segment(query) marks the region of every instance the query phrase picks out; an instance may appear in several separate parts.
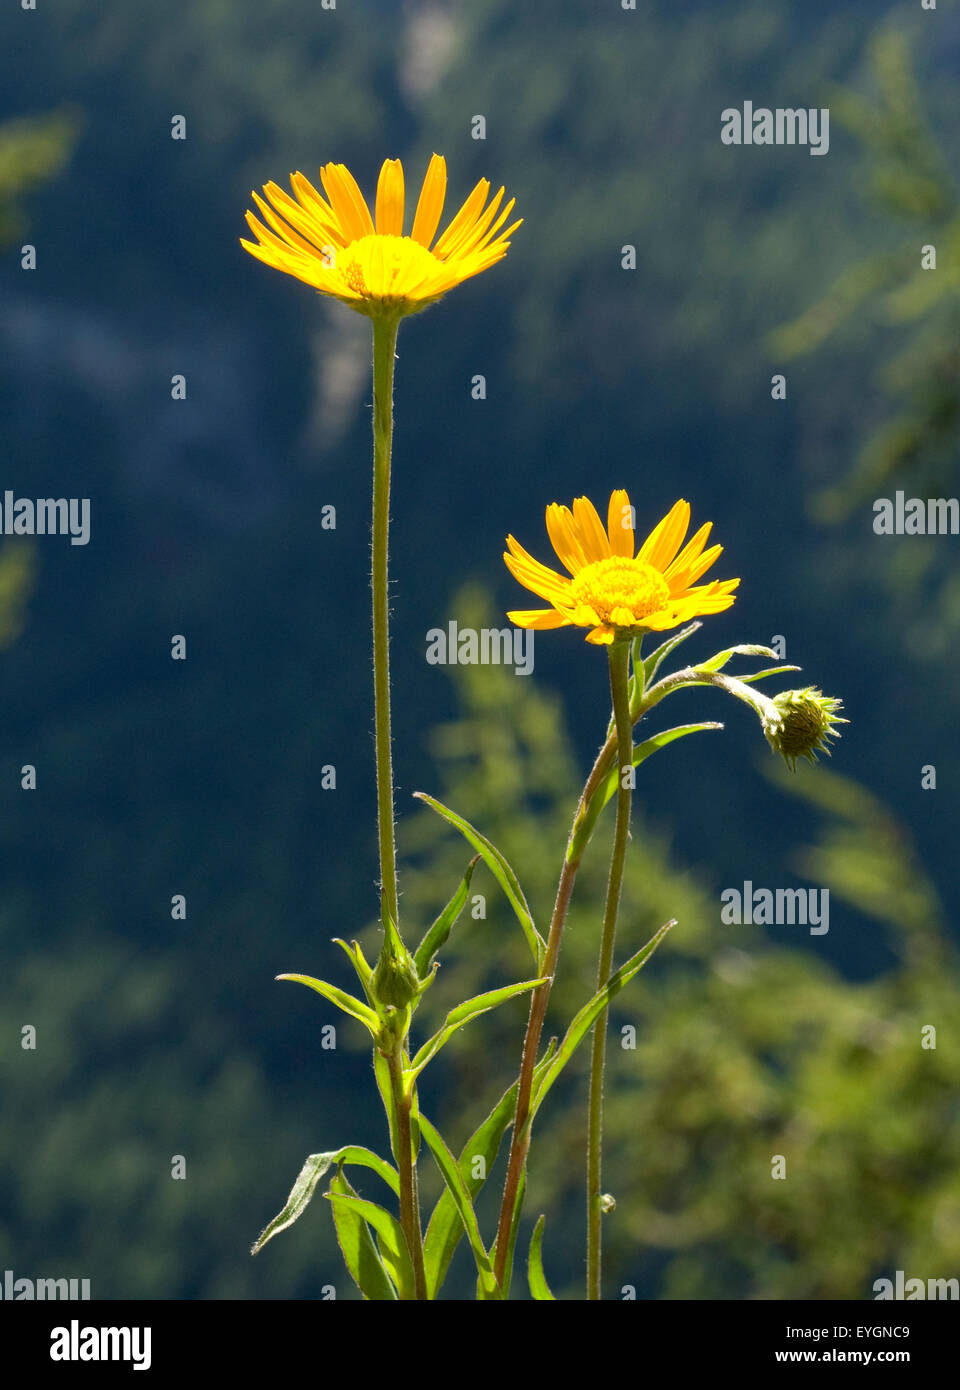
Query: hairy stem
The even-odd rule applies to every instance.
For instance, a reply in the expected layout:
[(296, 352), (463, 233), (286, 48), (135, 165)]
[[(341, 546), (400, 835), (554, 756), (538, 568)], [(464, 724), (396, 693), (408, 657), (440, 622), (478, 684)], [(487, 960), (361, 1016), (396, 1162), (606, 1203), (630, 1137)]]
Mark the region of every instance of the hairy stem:
[(613, 734), (600, 750), (580, 798), (569, 836), (548, 935), (546, 952), (541, 972), (548, 981), (533, 992), (523, 1046), (516, 1111), (495, 1247), (494, 1272), (502, 1289), (505, 1282), (511, 1230), (513, 1224), (523, 1170), (530, 1143), (530, 1108), (533, 1080), (546, 1012), (560, 949), (565, 922), (584, 845), (575, 848), (592, 799), (606, 777), (616, 750), (616, 738)]
[(402, 1054), (399, 1048), (388, 1055), (389, 1073), (394, 1111), (395, 1145), (394, 1155), (398, 1170), (400, 1186), (400, 1223), (404, 1233), (413, 1268), (416, 1300), (427, 1300), (427, 1293), (417, 1175), (414, 1161), (410, 1118), (412, 1098), (404, 1089), (402, 1070)]
[(386, 913), (398, 925), (398, 896), (395, 839), (395, 816), (391, 748), (388, 561), (390, 481), (393, 423), (393, 386), (395, 351), (399, 320), (374, 318), (373, 323), (373, 422), (374, 458), (371, 583), (372, 593), (376, 768), (381, 899), (381, 917)]
[[(605, 985), (611, 974), (631, 808), (633, 739), (628, 690), (630, 646), (626, 641), (612, 644), (609, 653), (611, 688), (616, 727), (618, 761), (620, 772), (613, 848), (609, 873), (597, 974), (598, 990)], [(594, 1023), (591, 1054), (587, 1142), (587, 1300), (601, 1299), (602, 1152), (603, 1094), (608, 1009), (604, 1008)], [(623, 775), (625, 768), (632, 772), (625, 785)]]

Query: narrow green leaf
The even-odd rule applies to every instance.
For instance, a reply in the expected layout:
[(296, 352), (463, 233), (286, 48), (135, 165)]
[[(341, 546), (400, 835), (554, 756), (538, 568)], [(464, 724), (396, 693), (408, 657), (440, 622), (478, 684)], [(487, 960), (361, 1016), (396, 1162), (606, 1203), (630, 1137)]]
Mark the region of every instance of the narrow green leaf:
[[(618, 790), (620, 773), (620, 767), (615, 764), (605, 778), (596, 789), (568, 852), (570, 858), (579, 857), (592, 834), (602, 810)], [(723, 729), (723, 724), (714, 721), (677, 726), (662, 732), (633, 747), (633, 766), (638, 767), (654, 753), (676, 740), (697, 732)]]
[(612, 999), (639, 971), (656, 949), (676, 922), (672, 920), (660, 927), (651, 940), (612, 975), (603, 989), (597, 992), (577, 1014), (570, 1025), (551, 1064), (535, 1092), (531, 1104), (531, 1121), (537, 1112), (550, 1089), (599, 1015)]
[(335, 1207), (339, 1205), (366, 1221), (377, 1233), (380, 1257), (399, 1293), (401, 1299), (413, 1299), (415, 1292), (412, 1264), (402, 1229), (398, 1221), (388, 1212), (377, 1204), (361, 1198), (332, 1191), (325, 1194)]
[[(351, 1207), (334, 1202), (331, 1203), (338, 1242), (349, 1273), (366, 1298), (372, 1301), (396, 1301), (396, 1290), (387, 1273), (365, 1220)], [(332, 1179), (328, 1195), (358, 1196), (340, 1170)]]
[[(514, 1082), (483, 1122), (467, 1141), (460, 1153), (458, 1166), (471, 1200), (476, 1199), (495, 1163), (504, 1134), (512, 1123), (515, 1115), (518, 1083)], [(444, 1187), (431, 1216), (424, 1241), (424, 1257), (428, 1294), (431, 1299), (436, 1297), (442, 1285), (454, 1253), (464, 1232), (457, 1207), (448, 1189)], [(556, 1051), (557, 1040), (552, 1038), (534, 1073), (534, 1087)]]
[(482, 1301), (498, 1301), (501, 1297), (491, 1261), (483, 1244), (469, 1192), (456, 1160), (435, 1128), (421, 1112), (420, 1125), (423, 1136), (429, 1146), (455, 1204), (473, 1253), (477, 1267)]
[(747, 644), (741, 644), (722, 651), (705, 661), (697, 663), (694, 669), (709, 672), (716, 672), (722, 669), (734, 655), (755, 656), (763, 656), (777, 659), (779, 654), (768, 647), (759, 645)]
[(745, 684), (750, 684), (772, 676), (801, 670), (801, 667), (794, 665), (783, 665), (778, 667), (768, 668), (758, 672), (738, 677), (741, 682)]
[(429, 805), (444, 819), (458, 830), (484, 860), (503, 890), (517, 917), (523, 930), (538, 970), (546, 953), (546, 944), (536, 928), (535, 923), (516, 875), (505, 858), (493, 844), (462, 817), (425, 793), (418, 792), (413, 795)]
[(473, 872), (480, 859), (478, 854), (469, 863), (462, 880), (453, 896), (425, 935), (413, 957), (421, 980), (426, 977), (433, 957), (445, 944), (456, 921), (465, 905)]
[(528, 1262), (528, 1278), (531, 1295), (536, 1301), (556, 1301), (546, 1281), (542, 1261), (542, 1241), (546, 1215), (541, 1214), (535, 1226), (531, 1240)]
[(702, 623), (697, 621), (690, 624), (669, 638), (643, 661), (644, 688), (650, 685), (662, 663), (672, 651), (701, 627)]
[(526, 1161), (524, 1162), (517, 1188), (511, 1222), (508, 1244), (507, 1260), (504, 1274), (503, 1293), (503, 1298), (508, 1300), (512, 1281), (515, 1250), (526, 1187), (527, 1173)]
[(361, 1146), (346, 1146), (338, 1150), (310, 1155), (304, 1164), (281, 1212), (269, 1223), (251, 1249), (252, 1254), (258, 1253), (271, 1238), (294, 1223), (303, 1212), (312, 1198), (320, 1180), (332, 1165), (348, 1163), (369, 1168), (376, 1172), (395, 1193), (399, 1194), (399, 1176), (392, 1166), (373, 1152)]
[(416, 1076), (438, 1052), (460, 1027), (473, 1018), (516, 996), (534, 989), (547, 982), (545, 977), (517, 983), (487, 992), (462, 1003), (449, 1013), (440, 1029), (419, 1049), (407, 1071), (407, 1076)]
[(375, 1009), (375, 1001), (370, 986), (373, 972), (365, 958), (359, 943), (355, 940), (349, 944), (341, 938), (335, 938), (332, 940), (344, 950), (351, 962), (364, 990), (367, 1000), (371, 1007)]
[(335, 1004), (344, 1012), (355, 1018), (366, 1026), (375, 1037), (379, 1031), (381, 1025), (377, 1015), (373, 1010), (350, 994), (324, 981), (300, 974), (283, 974), (275, 978), (279, 980), (288, 980), (301, 983), (314, 990)]

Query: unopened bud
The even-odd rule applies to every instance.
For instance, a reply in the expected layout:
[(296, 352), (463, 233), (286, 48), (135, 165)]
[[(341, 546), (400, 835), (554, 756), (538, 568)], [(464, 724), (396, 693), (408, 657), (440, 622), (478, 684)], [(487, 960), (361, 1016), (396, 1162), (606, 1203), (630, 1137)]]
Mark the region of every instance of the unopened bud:
[(842, 700), (824, 696), (818, 689), (810, 688), (782, 692), (771, 699), (762, 717), (764, 733), (772, 749), (783, 757), (792, 770), (796, 770), (796, 760), (801, 757), (815, 763), (818, 750), (829, 755), (828, 741), (839, 736), (835, 726), (848, 721), (835, 714), (842, 706)]

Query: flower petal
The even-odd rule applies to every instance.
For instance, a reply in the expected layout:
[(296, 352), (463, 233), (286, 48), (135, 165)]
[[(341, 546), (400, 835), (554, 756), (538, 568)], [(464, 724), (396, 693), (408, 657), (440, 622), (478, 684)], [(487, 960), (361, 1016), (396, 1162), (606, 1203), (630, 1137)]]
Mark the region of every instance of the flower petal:
[(634, 554), (635, 542), (632, 512), (627, 491), (618, 488), (611, 494), (608, 510), (607, 528), (612, 554), (631, 558)]
[(428, 249), (436, 233), (444, 203), (446, 186), (446, 165), (443, 157), (434, 153), (431, 157), (424, 179), (416, 210), (411, 234), (412, 238)]
[(378, 181), (375, 210), (376, 234), (383, 235), (403, 236), (404, 196), (404, 179), (402, 165), (400, 159), (386, 159), (382, 165)]

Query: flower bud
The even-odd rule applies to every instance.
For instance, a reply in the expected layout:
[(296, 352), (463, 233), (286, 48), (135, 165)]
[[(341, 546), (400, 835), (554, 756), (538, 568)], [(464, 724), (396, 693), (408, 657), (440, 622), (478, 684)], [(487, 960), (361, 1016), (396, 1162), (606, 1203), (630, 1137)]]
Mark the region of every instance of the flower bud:
[(828, 740), (839, 736), (834, 726), (848, 721), (835, 714), (842, 706), (842, 700), (824, 696), (817, 688), (809, 687), (802, 690), (794, 690), (782, 692), (770, 700), (762, 717), (764, 733), (772, 749), (780, 754), (794, 771), (797, 759), (801, 757), (815, 763), (817, 750), (829, 755)]
[(415, 963), (393, 924), (387, 918), (383, 946), (371, 980), (371, 991), (381, 1010), (389, 1006), (399, 1010), (405, 1009), (416, 1000), (420, 991), (420, 983)]

